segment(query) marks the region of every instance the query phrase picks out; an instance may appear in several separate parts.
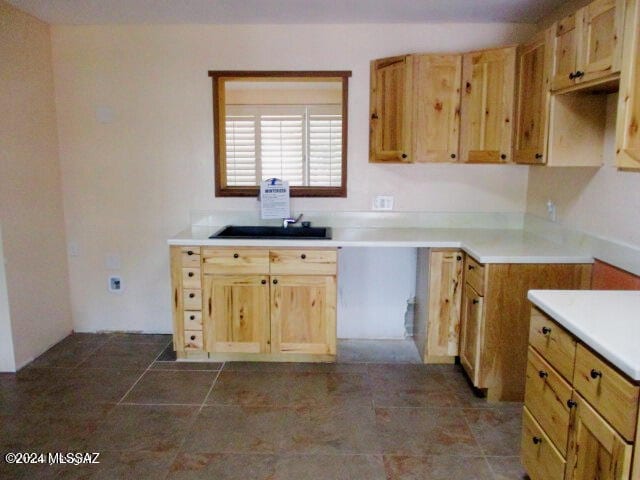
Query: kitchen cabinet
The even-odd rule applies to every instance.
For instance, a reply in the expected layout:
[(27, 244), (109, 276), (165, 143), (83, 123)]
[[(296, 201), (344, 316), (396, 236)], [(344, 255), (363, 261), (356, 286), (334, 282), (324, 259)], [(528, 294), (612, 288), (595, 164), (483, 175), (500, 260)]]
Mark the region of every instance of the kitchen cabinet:
[(521, 449), (523, 464), (531, 480), (563, 479), (568, 480), (602, 479), (611, 480), (629, 480), (632, 466), (632, 455), (637, 433), (640, 387), (589, 349), (539, 309), (532, 307)]
[(462, 71), (462, 55), (445, 55), (423, 54), (413, 56), (413, 98), (412, 152), (411, 157), (414, 162), (426, 162), (431, 163), (456, 161), (459, 155), (460, 101), (460, 90)]
[(553, 41), (553, 52), (554, 56), (551, 87), (554, 91), (582, 84), (591, 84), (596, 81), (619, 73), (621, 69), (622, 45), (624, 30), (625, 0), (596, 0), (556, 23)]
[(460, 139), (461, 161), (468, 163), (499, 163), (512, 162), (513, 121), (514, 113), (516, 46), (498, 49), (479, 51), (463, 55), (463, 66)]
[(412, 55), (399, 56), (371, 61), (370, 90), (370, 162), (413, 162), (411, 153), (413, 104), (412, 99), (413, 64)]
[(459, 341), (461, 310), (463, 257), (463, 252), (459, 250), (425, 249), (418, 249), (418, 269), (416, 287), (416, 302), (414, 326), (414, 337), (419, 354), (425, 363), (454, 363), (459, 353)]
[(213, 361), (238, 360), (281, 361), (287, 359), (294, 361), (330, 361), (335, 359), (336, 347), (336, 305), (337, 301), (336, 278), (337, 253), (335, 249), (275, 249), (240, 247), (171, 247), (172, 284), (174, 301), (174, 347), (179, 358), (205, 358)]
[(518, 47), (517, 54), (517, 88), (514, 148), (514, 159), (517, 164), (544, 164), (546, 159), (550, 93), (549, 76), (552, 58), (551, 51), (551, 37), (553, 33), (553, 28), (539, 33), (530, 41)]
[(460, 340), (460, 361), (474, 386), (485, 391), (489, 401), (522, 401), (525, 394), (530, 307), (526, 297), (529, 289), (589, 289), (591, 265), (585, 264), (481, 264), (468, 254), (465, 261)]
[(616, 136), (617, 166), (623, 169), (640, 170), (640, 45), (640, 6), (638, 1), (628, 2), (628, 8), (625, 18), (623, 58), (622, 62), (623, 66), (621, 76), (618, 104)]

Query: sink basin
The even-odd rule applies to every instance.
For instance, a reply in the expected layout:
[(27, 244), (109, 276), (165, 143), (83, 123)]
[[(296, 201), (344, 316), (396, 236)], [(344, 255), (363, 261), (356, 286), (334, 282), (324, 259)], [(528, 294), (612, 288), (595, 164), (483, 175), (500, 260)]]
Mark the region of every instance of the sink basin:
[(327, 240), (331, 239), (331, 229), (327, 227), (296, 227), (290, 226), (286, 228), (273, 226), (239, 226), (229, 225), (209, 237), (212, 239), (299, 239), (320, 240)]

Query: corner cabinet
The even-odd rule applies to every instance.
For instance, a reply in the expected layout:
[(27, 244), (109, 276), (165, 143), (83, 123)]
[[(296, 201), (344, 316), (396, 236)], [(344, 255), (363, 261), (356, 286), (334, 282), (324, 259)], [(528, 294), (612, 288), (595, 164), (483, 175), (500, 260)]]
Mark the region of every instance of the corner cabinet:
[(640, 478), (640, 456), (632, 466), (634, 445), (638, 443), (638, 411), (640, 403), (640, 386), (625, 376), (592, 351), (539, 309), (532, 307), (521, 447), (523, 465), (531, 480), (627, 480)]
[(468, 53), (463, 56), (462, 98), (461, 105), (461, 161), (468, 163), (501, 163), (512, 162), (512, 151), (515, 83), (516, 47), (505, 48)]
[(336, 352), (337, 252), (333, 249), (281, 249), (216, 247), (171, 247), (174, 326), (174, 347), (180, 359), (283, 361), (334, 361)]

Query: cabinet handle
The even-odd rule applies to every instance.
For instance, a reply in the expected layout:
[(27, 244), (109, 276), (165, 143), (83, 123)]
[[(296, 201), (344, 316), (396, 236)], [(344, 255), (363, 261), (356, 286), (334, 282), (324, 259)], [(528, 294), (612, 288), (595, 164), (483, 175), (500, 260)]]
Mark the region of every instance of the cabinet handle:
[(195, 296), (195, 294), (194, 293), (190, 293), (189, 296), (189, 298), (194, 298)]
[(602, 373), (600, 370), (592, 369), (590, 373), (590, 375), (592, 379), (596, 379), (600, 377), (602, 377)]
[(371, 115), (371, 119), (373, 120), (377, 120), (379, 118), (377, 114), (378, 113), (374, 113)]
[(196, 338), (196, 337), (195, 335), (191, 335), (190, 338), (193, 342)]
[(233, 258), (237, 258), (235, 259), (239, 258), (239, 254), (238, 253), (234, 253), (233, 256)]
[(475, 266), (471, 265), (469, 265), (468, 268), (468, 270), (471, 270), (475, 269)]
[(473, 299), (472, 302), (472, 304), (478, 304), (479, 302), (479, 300), (477, 299)]
[(458, 255), (456, 258), (457, 261), (461, 261), (462, 260), (462, 256)]
[(566, 403), (569, 409), (571, 409), (577, 406), (577, 402), (571, 399), (568, 399)]
[(194, 276), (194, 272), (188, 272), (188, 277), (192, 277)]
[(552, 330), (552, 329), (546, 326), (543, 326), (542, 329), (542, 334), (545, 335), (545, 336), (550, 334)]
[(306, 259), (306, 254), (302, 253), (304, 254), (301, 254), (301, 259)]
[(457, 158), (456, 157), (456, 154), (454, 153), (453, 153), (449, 156), (453, 159)]
[(541, 443), (542, 443), (542, 438), (535, 436), (532, 439), (533, 443), (537, 445)]
[(543, 379), (548, 377), (548, 372), (547, 372), (543, 370), (539, 371), (539, 377)]
[(264, 285), (268, 282), (264, 279), (262, 281), (261, 279), (261, 284)]
[(585, 74), (585, 72), (581, 71), (576, 71), (575, 74), (574, 78), (579, 79), (577, 78), (582, 78)]
[(500, 158), (503, 160), (505, 160), (507, 157), (507, 155), (505, 154), (501, 154)]
[(191, 321), (195, 320), (195, 315), (190, 315), (190, 320), (193, 320)]
[(407, 154), (405, 153), (404, 153), (400, 156), (404, 159), (408, 158), (407, 157)]
[(190, 257), (191, 256), (195, 253), (191, 250), (188, 250), (187, 253)]
[(278, 283), (278, 280), (277, 279), (273, 279), (273, 283), (274, 285)]
[(576, 78), (576, 74), (574, 72), (570, 72), (572, 73), (569, 73), (569, 78), (570, 80), (574, 80)]
[(543, 158), (543, 154), (537, 153), (536, 155), (535, 153), (535, 158), (537, 159), (541, 159)]

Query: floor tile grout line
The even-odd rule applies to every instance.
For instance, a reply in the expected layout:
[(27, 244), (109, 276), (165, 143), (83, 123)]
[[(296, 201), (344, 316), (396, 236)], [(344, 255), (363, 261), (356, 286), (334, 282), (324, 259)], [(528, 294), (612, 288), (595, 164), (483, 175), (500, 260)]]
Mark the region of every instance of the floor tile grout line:
[(463, 411), (462, 414), (462, 418), (473, 437), (473, 438), (478, 446), (479, 449), (484, 457), (486, 458), (487, 455), (485, 450), (483, 447), (482, 443), (479, 439)]
[(198, 415), (201, 412), (206, 405), (208, 399), (212, 392), (214, 387), (217, 382), (222, 371), (222, 369), (217, 372), (213, 382), (204, 398), (204, 399), (198, 411)]

